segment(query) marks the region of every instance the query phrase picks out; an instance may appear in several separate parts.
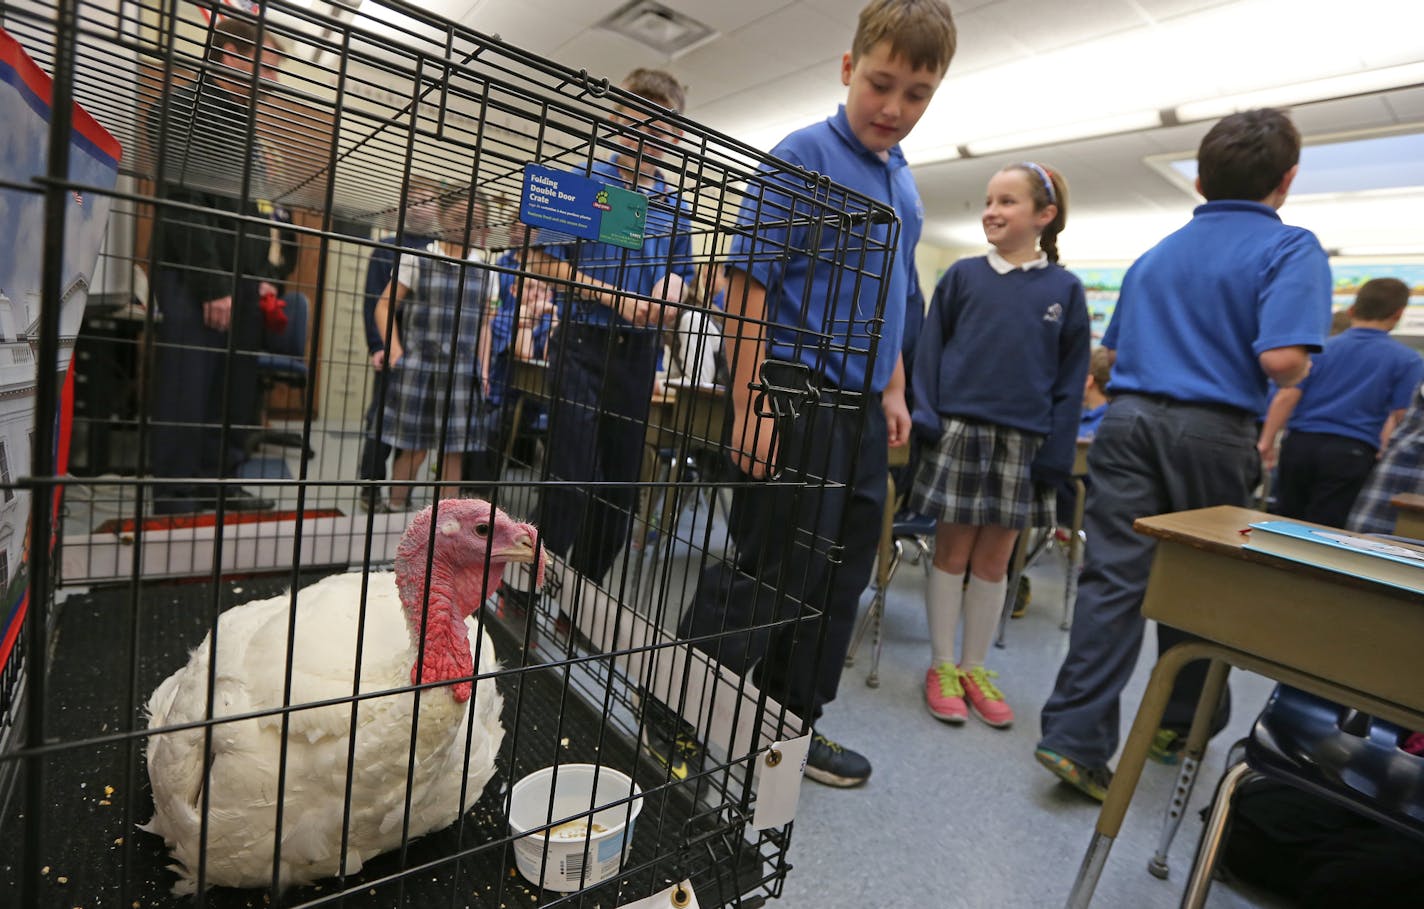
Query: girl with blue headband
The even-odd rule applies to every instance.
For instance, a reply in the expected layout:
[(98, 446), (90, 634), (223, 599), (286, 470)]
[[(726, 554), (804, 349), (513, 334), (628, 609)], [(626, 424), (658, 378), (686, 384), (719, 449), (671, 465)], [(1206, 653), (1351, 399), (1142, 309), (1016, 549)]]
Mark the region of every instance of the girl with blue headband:
[[(938, 519), (934, 564), (926, 594), (932, 649), (924, 694), (929, 711), (944, 722), (962, 724), (971, 710), (989, 725), (1002, 728), (1012, 724), (1013, 713), (984, 663), (1006, 596), (1006, 573), (1018, 534), (1026, 527), (1054, 525), (1054, 489), (1071, 471), (1090, 348), (1090, 325), (1082, 283), (1058, 263), (1057, 237), (1067, 218), (1067, 188), (1062, 176), (1035, 162), (1008, 165), (991, 178), (981, 220), (991, 248), (987, 255), (957, 261), (939, 281), (917, 345), (913, 378), (914, 427), (928, 444), (909, 498), (910, 508)], [(954, 653), (962, 617), (964, 632), (958, 661)]]

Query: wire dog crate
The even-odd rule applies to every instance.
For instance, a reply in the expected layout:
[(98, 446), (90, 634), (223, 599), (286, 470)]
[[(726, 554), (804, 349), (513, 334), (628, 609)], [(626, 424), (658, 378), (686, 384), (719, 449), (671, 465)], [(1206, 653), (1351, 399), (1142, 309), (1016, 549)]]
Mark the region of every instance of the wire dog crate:
[[(0, 173), (0, 197), (29, 212), (42, 244), (0, 286), (0, 333), (32, 383), (33, 431), (21, 441), (0, 414), (0, 487), (28, 511), (0, 541), (7, 621), (0, 661), (0, 904), (26, 906), (567, 906), (688, 905), (753, 907), (779, 895), (793, 823), (770, 795), (782, 744), (808, 734), (804, 721), (676, 632), (704, 571), (737, 558), (725, 501), (740, 489), (772, 485), (811, 502), (836, 485), (810, 462), (752, 481), (728, 461), (726, 376), (710, 372), (722, 339), (762, 332), (761, 316), (708, 308), (734, 244), (777, 263), (803, 257), (861, 304), (852, 316), (806, 326), (789, 342), (801, 361), (760, 363), (753, 391), (778, 427), (811, 410), (858, 426), (865, 390), (826, 390), (808, 358), (874, 354), (898, 226), (891, 209), (772, 158), (596, 78), (395, 1), (198, 4), (180, 0), (0, 3), (2, 35), (53, 77), (52, 91), (11, 84), (47, 125), (44, 167)], [(445, 364), (422, 387), (435, 414), (431, 458), (397, 477), (372, 476), (358, 453), (369, 434), (400, 440), (400, 381), (379, 382), (364, 338), (362, 277), (377, 258), (390, 268), (378, 331), (410, 338), (406, 361)], [(496, 587), (493, 543), (456, 578), (472, 649), (451, 675), (426, 676), (446, 537), (493, 539), (514, 522), (441, 498), (466, 494), (533, 520), (546, 544), (541, 568), (512, 558)], [(453, 735), (454, 823), (418, 831), (427, 740), (455, 701), (466, 706)], [(578, 359), (614, 363), (626, 345), (653, 345), (675, 369), (637, 386), (637, 407), (613, 407), (609, 388), (579, 386)], [(140, 828), (173, 793), (158, 791), (155, 742), (168, 760), (189, 763), (195, 846), (185, 853)], [(415, 663), (372, 687), (361, 648), (375, 646), (378, 589), (405, 602)], [(531, 820), (514, 830), (518, 782), (545, 769), (572, 780), (584, 765), (637, 787), (537, 798)], [(580, 419), (635, 441), (628, 457), (587, 478), (562, 472)], [(652, 703), (686, 721), (705, 751), (681, 771), (647, 743)], [(598, 297), (654, 314), (636, 331), (581, 332), (570, 312)], [(272, 602), (277, 647), (261, 651), (255, 632), (236, 663), (221, 648), (259, 601)], [(559, 225), (558, 193), (590, 188), (620, 223)], [(817, 647), (818, 612), (808, 607), (720, 637), (784, 632)], [(249, 733), (272, 745), (275, 768), (237, 779), (227, 763)], [(244, 68), (226, 56), (221, 21), (255, 27), (260, 54)], [(352, 590), (335, 613), (355, 620), (307, 631), (326, 607), (300, 591)], [(112, 141), (113, 179), (105, 184), (82, 169), (100, 133)], [(656, 172), (654, 189), (626, 191), (600, 169), (615, 153), (628, 174)], [(253, 830), (264, 849), (234, 887), (232, 843)], [(338, 652), (330, 685), (311, 687), (307, 649)], [(368, 748), (369, 717), (404, 709), (385, 744)], [(158, 470), (198, 448), (217, 459), (210, 472)], [(416, 307), (444, 294), (449, 319), (417, 323)], [(355, 848), (377, 826), (398, 831), (376, 854)], [(206, 242), (221, 252), (219, 269), (181, 258)], [(686, 274), (684, 293), (672, 281), (637, 286), (632, 274)], [(193, 356), (211, 368), (211, 393), (189, 382)], [(213, 326), (179, 332), (185, 300)], [(390, 763), (393, 794), (371, 792), (376, 765)], [(73, 228), (101, 215), (88, 257)], [(826, 539), (786, 540), (836, 558), (834, 533)], [(161, 687), (190, 661), (192, 691)], [(168, 696), (200, 704), (188, 718), (166, 711)], [(308, 814), (308, 790), (345, 793)], [(367, 810), (378, 795), (396, 806), (379, 822)], [(278, 692), (271, 702), (224, 700), (261, 689)], [(338, 818), (326, 840), (311, 831), (322, 813)], [(299, 862), (326, 869), (309, 881), (290, 877)], [(244, 815), (240, 784), (265, 808)], [(481, 748), (490, 751), (487, 777), (473, 773)]]

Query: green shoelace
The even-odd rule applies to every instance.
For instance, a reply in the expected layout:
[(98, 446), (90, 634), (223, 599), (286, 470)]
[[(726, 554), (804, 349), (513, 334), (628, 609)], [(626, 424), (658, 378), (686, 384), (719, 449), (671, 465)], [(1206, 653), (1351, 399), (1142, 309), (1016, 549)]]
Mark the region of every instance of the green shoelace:
[(998, 673), (981, 667), (976, 667), (970, 670), (958, 672), (962, 676), (967, 677), (975, 683), (985, 698), (997, 701), (1004, 699), (1002, 693), (990, 680), (997, 677)]
[(941, 696), (948, 697), (963, 697), (964, 692), (960, 679), (961, 673), (954, 664), (946, 662), (934, 667), (934, 671), (939, 681)]

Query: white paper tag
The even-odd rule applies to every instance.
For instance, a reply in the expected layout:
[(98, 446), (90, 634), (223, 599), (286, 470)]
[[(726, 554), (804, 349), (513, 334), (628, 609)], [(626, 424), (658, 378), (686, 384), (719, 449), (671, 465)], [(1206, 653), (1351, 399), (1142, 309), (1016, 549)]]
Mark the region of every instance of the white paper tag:
[(698, 909), (698, 903), (689, 881), (685, 880), (661, 892), (633, 903), (625, 904), (617, 909)]
[(752, 827), (758, 830), (783, 826), (794, 819), (811, 738), (810, 734), (789, 741), (774, 743), (769, 750), (757, 756), (759, 779), (757, 786), (757, 795)]

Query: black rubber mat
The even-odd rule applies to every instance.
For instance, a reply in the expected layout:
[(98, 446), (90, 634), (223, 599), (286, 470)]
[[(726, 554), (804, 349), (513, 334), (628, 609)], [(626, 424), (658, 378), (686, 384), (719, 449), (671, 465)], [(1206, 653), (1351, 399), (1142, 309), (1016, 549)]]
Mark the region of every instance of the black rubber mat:
[[(170, 895), (174, 880), (160, 838), (135, 829), (152, 811), (142, 757), (144, 740), (120, 735), (138, 723), (143, 700), (203, 639), (214, 604), (209, 584), (148, 585), (136, 603), (128, 589), (99, 590), (64, 601), (50, 658), (46, 731), (50, 741), (73, 744), (46, 757), (38, 907), (131, 909), (204, 905), (222, 908), (315, 905), (358, 907), (525, 907), (559, 905), (614, 909), (691, 875), (701, 905), (758, 905), (787, 868), (781, 860), (785, 847), (770, 833), (749, 844), (725, 807), (695, 801), (692, 786), (669, 786), (654, 764), (639, 760), (635, 740), (568, 685), (562, 667), (527, 668), (501, 677), (506, 735), (497, 773), (476, 806), (452, 827), (369, 861), (358, 875), (282, 892), (274, 902), (269, 891), (214, 888), (199, 899)], [(555, 763), (598, 763), (632, 773), (646, 794), (626, 866), (635, 873), (571, 895), (538, 890), (516, 874), (504, 804), (511, 781)], [(0, 827), (0, 906), (18, 905), (18, 869), (24, 837), (31, 835), (24, 813), (24, 775)], [(496, 620), (488, 611), (487, 628), (506, 669), (539, 663), (538, 650), (521, 645), (522, 617), (512, 614)], [(225, 581), (218, 587), (221, 608), (285, 591), (288, 577)]]

